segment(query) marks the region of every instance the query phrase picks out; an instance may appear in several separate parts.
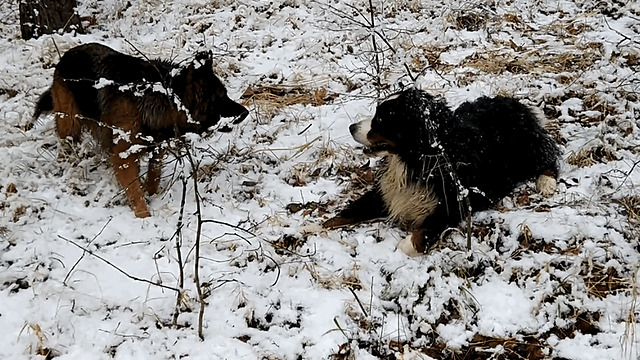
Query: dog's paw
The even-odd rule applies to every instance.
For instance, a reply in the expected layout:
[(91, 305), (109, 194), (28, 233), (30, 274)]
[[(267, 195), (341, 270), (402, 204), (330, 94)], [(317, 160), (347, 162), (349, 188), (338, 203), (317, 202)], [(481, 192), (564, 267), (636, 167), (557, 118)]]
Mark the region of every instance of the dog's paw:
[(415, 256), (421, 255), (421, 253), (415, 249), (415, 248), (412, 241), (412, 235), (409, 235), (399, 242), (397, 247), (403, 252), (407, 255), (412, 257)]
[(536, 188), (537, 192), (543, 196), (547, 197), (551, 197), (554, 193), (556, 189), (557, 185), (556, 179), (554, 177), (546, 175), (540, 175), (537, 179), (536, 184)]
[(310, 224), (303, 226), (299, 229), (301, 233), (306, 234), (314, 234), (319, 233), (325, 230), (327, 230), (320, 224)]
[(326, 229), (331, 229), (353, 224), (355, 222), (351, 219), (348, 219), (337, 216), (328, 220), (321, 224)]

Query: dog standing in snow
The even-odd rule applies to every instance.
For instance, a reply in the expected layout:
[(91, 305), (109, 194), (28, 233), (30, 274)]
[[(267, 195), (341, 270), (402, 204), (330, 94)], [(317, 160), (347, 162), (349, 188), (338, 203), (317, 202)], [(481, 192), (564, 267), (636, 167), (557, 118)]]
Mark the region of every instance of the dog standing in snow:
[[(150, 195), (157, 192), (161, 174), (163, 152), (156, 146), (163, 141), (181, 136), (188, 132), (202, 133), (220, 121), (221, 117), (235, 118), (234, 123), (242, 121), (249, 113), (244, 107), (230, 99), (224, 86), (214, 73), (210, 53), (200, 53), (190, 62), (181, 64), (160, 60), (146, 60), (124, 54), (96, 42), (72, 48), (64, 54), (56, 66), (52, 86), (40, 98), (36, 106), (34, 120), (44, 112), (55, 112), (56, 132), (62, 141), (78, 141), (84, 128), (88, 129), (104, 151), (108, 152), (111, 164), (118, 182), (125, 190), (126, 195), (137, 217), (146, 217), (150, 215), (144, 196), (145, 189)], [(150, 153), (149, 168), (145, 185), (141, 184), (138, 160), (146, 153)]]

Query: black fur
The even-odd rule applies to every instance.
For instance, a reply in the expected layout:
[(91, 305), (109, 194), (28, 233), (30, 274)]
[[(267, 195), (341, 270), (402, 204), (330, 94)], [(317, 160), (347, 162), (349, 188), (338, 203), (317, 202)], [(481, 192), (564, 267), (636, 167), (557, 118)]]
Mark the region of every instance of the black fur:
[[(409, 89), (395, 95), (378, 106), (367, 136), (369, 150), (388, 154), (381, 167), (381, 172), (389, 171), (388, 163), (393, 156), (406, 165), (406, 183), (431, 189), (437, 198), (433, 208), (422, 223), (409, 225), (408, 229), (423, 237), (422, 244), (415, 244), (417, 250), (422, 251), (436, 240), (447, 227), (457, 226), (467, 214), (468, 206), (474, 211), (484, 210), (509, 193), (520, 183), (544, 173), (556, 178), (560, 152), (556, 144), (540, 125), (538, 120), (531, 110), (514, 99), (500, 96), (494, 98), (482, 97), (472, 102), (465, 102), (453, 113), (443, 99), (434, 97), (420, 90)], [(325, 227), (336, 227), (390, 215), (389, 205), (383, 196), (384, 191), (378, 178), (375, 187), (359, 199), (351, 203), (334, 218), (324, 223)], [(350, 127), (355, 136), (357, 123)]]
[(51, 91), (47, 90), (40, 96), (36, 104), (36, 107), (34, 111), (33, 119), (37, 119), (43, 112), (49, 112), (53, 110), (53, 101)]

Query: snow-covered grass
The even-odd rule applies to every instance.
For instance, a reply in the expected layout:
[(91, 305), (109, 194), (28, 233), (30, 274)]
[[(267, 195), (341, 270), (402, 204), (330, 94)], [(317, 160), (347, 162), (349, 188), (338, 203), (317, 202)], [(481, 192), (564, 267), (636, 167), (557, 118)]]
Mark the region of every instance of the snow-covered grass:
[[(165, 1), (79, 0), (79, 15), (93, 20), (87, 35), (60, 34), (27, 41), (20, 40), (16, 2), (0, 2), (0, 329), (0, 358), (114, 359), (520, 359), (635, 359), (639, 356), (638, 319), (640, 189), (640, 2), (566, 1), (373, 1), (378, 62), (372, 49), (369, 1), (295, 0), (189, 0)], [(527, 183), (493, 209), (473, 217), (471, 250), (466, 249), (466, 236), (454, 231), (425, 257), (409, 258), (395, 248), (405, 233), (385, 221), (334, 231), (309, 231), (368, 185), (375, 160), (364, 157), (348, 133), (348, 125), (372, 114), (377, 99), (412, 81), (406, 72), (410, 70), (418, 87), (446, 97), (452, 106), (482, 95), (508, 94), (540, 109), (564, 152), (558, 191), (551, 199), (540, 198)], [(39, 95), (48, 87), (60, 52), (86, 42), (99, 42), (129, 54), (182, 60), (205, 48), (216, 53), (216, 69), (234, 99), (242, 98), (252, 115), (229, 133), (216, 132), (206, 137), (189, 137), (193, 154), (199, 163), (198, 186), (205, 223), (202, 231), (199, 274), (206, 299), (203, 341), (197, 335), (198, 300), (194, 282), (195, 201), (192, 168), (186, 160), (169, 157), (163, 172), (162, 193), (148, 198), (153, 217), (136, 219), (110, 170), (89, 137), (68, 156), (60, 156), (52, 117), (42, 118), (31, 131), (23, 131)], [(176, 307), (180, 271), (176, 244), (180, 244), (185, 284)], [(184, 180), (184, 225), (177, 237)]]

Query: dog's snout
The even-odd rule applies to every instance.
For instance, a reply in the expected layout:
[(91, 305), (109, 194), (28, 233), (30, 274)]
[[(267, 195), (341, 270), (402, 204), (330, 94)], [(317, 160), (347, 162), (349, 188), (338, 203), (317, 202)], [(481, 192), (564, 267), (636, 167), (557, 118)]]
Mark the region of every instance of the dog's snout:
[(371, 129), (371, 120), (366, 120), (350, 125), (349, 129), (351, 133), (354, 140), (366, 146), (372, 145), (368, 139), (368, 134)]
[(352, 136), (356, 133), (358, 128), (358, 124), (357, 123), (355, 124), (351, 124), (349, 127), (350, 132), (352, 135)]
[(234, 124), (237, 124), (241, 122), (249, 115), (249, 111), (246, 109), (244, 109), (233, 121)]
[(246, 118), (249, 113), (245, 107), (238, 103), (232, 100), (226, 96), (222, 98), (217, 101), (217, 102), (221, 117), (228, 118), (233, 118), (233, 123), (236, 124), (240, 122)]

